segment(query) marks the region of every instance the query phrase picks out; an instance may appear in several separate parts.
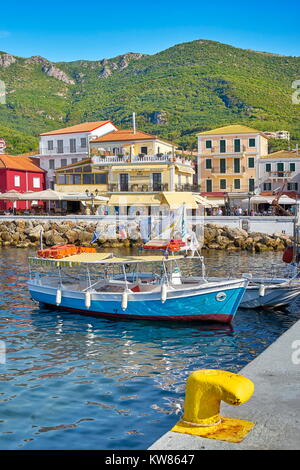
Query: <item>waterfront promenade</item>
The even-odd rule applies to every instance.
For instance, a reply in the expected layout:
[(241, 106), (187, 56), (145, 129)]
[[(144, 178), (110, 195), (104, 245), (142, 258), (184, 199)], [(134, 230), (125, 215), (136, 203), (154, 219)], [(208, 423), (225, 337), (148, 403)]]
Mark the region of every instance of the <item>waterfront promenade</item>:
[(287, 331), (254, 360), (241, 370), (239, 374), (251, 379), (255, 386), (254, 394), (247, 403), (237, 407), (230, 406), (224, 403), (221, 404), (221, 415), (256, 422), (255, 426), (241, 443), (232, 443), (172, 432), (167, 433), (150, 446), (149, 450), (285, 450), (300, 449), (300, 409), (299, 405), (300, 395), (300, 320)]

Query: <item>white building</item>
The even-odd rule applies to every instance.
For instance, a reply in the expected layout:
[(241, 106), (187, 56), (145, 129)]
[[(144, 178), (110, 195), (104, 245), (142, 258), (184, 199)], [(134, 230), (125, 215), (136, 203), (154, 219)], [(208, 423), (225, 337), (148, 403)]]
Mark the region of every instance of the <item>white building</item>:
[(54, 173), (55, 169), (68, 165), (89, 157), (89, 141), (118, 129), (110, 120), (105, 121), (87, 122), (65, 128), (60, 129), (40, 134), (39, 155), (36, 156), (40, 159), (40, 167), (47, 171), (46, 187), (54, 188)]
[(258, 175), (260, 191), (264, 193), (267, 192), (271, 193), (274, 191), (281, 190), (286, 193), (292, 192), (296, 194), (300, 194), (300, 152), (296, 151), (290, 151), (282, 150), (260, 157), (258, 164)]

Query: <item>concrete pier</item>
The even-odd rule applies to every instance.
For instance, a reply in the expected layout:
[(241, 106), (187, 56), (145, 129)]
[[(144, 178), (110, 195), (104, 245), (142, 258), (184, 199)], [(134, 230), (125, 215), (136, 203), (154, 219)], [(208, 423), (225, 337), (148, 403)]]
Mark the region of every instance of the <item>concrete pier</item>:
[[(232, 443), (172, 432), (167, 432), (147, 450), (279, 450), (300, 450), (300, 320), (287, 331), (254, 360), (238, 373), (250, 379), (255, 383), (255, 390), (253, 395), (247, 403), (239, 406), (232, 406), (222, 403), (220, 415), (252, 421), (256, 423), (254, 427), (241, 443)], [(174, 417), (174, 426), (179, 418)]]

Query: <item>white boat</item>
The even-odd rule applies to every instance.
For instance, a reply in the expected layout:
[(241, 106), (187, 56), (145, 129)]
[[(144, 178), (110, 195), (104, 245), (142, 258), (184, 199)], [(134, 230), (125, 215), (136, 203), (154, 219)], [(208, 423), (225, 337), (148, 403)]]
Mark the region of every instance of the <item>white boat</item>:
[[(233, 320), (248, 283), (245, 278), (226, 280), (208, 281), (202, 271), (202, 276), (185, 277), (180, 274), (180, 263), (187, 259), (182, 255), (169, 255), (116, 257), (112, 254), (102, 253), (80, 253), (58, 259), (34, 257), (29, 258), (30, 274), (28, 285), (32, 299), (56, 309), (96, 316), (124, 319), (195, 321), (213, 321), (229, 323)], [(202, 256), (198, 259), (202, 266)]]
[[(243, 297), (240, 303), (240, 308), (277, 308), (288, 307), (300, 294), (300, 280), (292, 279), (291, 280), (284, 278), (250, 278)], [(214, 282), (222, 280), (226, 281), (226, 278), (209, 277), (208, 280)]]

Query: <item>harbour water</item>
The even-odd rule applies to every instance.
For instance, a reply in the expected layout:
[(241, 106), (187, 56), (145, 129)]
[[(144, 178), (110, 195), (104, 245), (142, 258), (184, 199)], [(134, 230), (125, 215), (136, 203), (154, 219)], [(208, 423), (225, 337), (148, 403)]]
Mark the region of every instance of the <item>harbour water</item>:
[[(180, 415), (186, 380), (191, 371), (202, 368), (216, 368), (237, 372), (261, 352), (300, 317), (296, 303), (289, 312), (239, 310), (232, 325), (138, 321), (113, 321), (43, 309), (30, 300), (26, 285), (28, 275), (27, 258), (29, 251), (9, 248), (0, 250), (0, 338), (7, 349), (0, 362), (0, 449), (145, 449), (174, 425)], [(271, 262), (280, 266), (282, 253), (250, 254), (246, 252), (228, 253), (217, 251), (205, 254), (207, 268), (220, 266), (215, 275), (224, 275), (224, 267), (247, 272), (255, 266), (270, 267)], [(192, 271), (197, 269), (193, 264), (186, 267)]]

